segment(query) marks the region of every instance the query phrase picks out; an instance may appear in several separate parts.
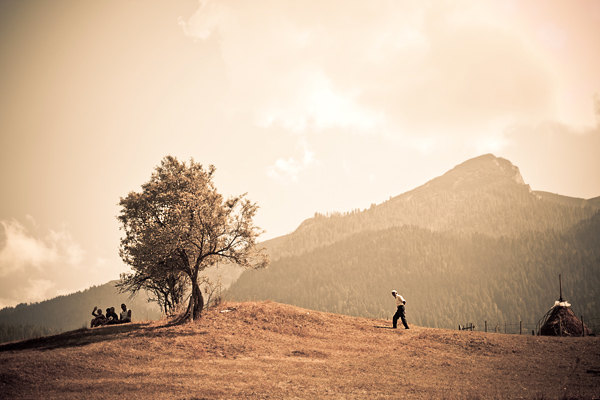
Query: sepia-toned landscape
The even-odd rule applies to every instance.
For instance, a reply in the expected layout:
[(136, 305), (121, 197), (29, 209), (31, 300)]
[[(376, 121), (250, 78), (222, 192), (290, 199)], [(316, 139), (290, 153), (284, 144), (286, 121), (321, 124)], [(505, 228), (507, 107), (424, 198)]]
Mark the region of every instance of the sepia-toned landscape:
[(453, 399), (600, 400), (600, 17), (600, 0), (101, 0), (3, 0), (0, 11), (0, 400), (9, 399)]

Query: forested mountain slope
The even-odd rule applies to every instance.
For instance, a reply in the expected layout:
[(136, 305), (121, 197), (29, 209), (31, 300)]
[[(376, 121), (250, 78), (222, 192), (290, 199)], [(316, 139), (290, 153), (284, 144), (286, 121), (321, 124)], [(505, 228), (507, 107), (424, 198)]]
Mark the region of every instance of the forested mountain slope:
[[(0, 322), (3, 332), (6, 332), (5, 339), (10, 340), (24, 339), (25, 337), (10, 338), (10, 331), (17, 335), (29, 332), (34, 336), (42, 334), (62, 332), (80, 328), (84, 326), (89, 327), (90, 321), (93, 317), (91, 313), (94, 306), (102, 308), (104, 313), (106, 308), (113, 307), (119, 313), (121, 303), (125, 303), (133, 312), (133, 320), (154, 319), (160, 318), (160, 311), (156, 304), (147, 302), (147, 298), (143, 293), (130, 300), (127, 294), (120, 294), (115, 287), (116, 280), (105, 284), (67, 295), (36, 303), (20, 304), (15, 307), (7, 307), (0, 310)], [(18, 329), (19, 325), (23, 328), (27, 327), (30, 329)]]
[(409, 319), (418, 325), (449, 328), (465, 322), (508, 321), (537, 322), (558, 298), (558, 275), (562, 273), (566, 297), (580, 316), (600, 317), (600, 224), (597, 199), (584, 200), (543, 192), (532, 192), (517, 168), (507, 160), (488, 154), (467, 161), (428, 183), (367, 210), (344, 214), (318, 215), (303, 222), (294, 233), (264, 243), (272, 254), (273, 262), (267, 271), (246, 271), (231, 288), (229, 295), (236, 300), (267, 299), (313, 309), (364, 317), (387, 317), (394, 309), (390, 291), (395, 288), (409, 300)]
[(390, 317), (395, 307), (390, 291), (396, 288), (407, 300), (407, 315), (410, 323), (430, 327), (454, 328), (462, 323), (472, 322), (482, 326), (484, 322), (523, 321), (529, 324), (537, 322), (558, 298), (558, 275), (562, 273), (564, 297), (573, 304), (574, 311), (589, 318), (600, 317), (600, 215), (596, 212), (594, 216), (563, 232), (557, 230), (531, 231), (512, 237), (495, 237), (477, 233), (437, 232), (413, 226), (395, 227), (384, 230), (360, 232), (335, 243), (297, 256), (284, 257), (272, 263), (268, 270), (246, 271), (231, 287), (228, 296), (237, 300), (268, 299), (311, 309), (364, 317)]
[(547, 201), (568, 205), (576, 207), (590, 207), (596, 209), (600, 209), (600, 196), (593, 198), (589, 199), (577, 198), (570, 197), (548, 192), (542, 191), (534, 191), (534, 193), (543, 199)]
[(491, 236), (514, 235), (532, 230), (565, 229), (584, 219), (591, 217), (599, 205), (596, 200), (571, 202), (568, 197), (541, 192), (544, 196), (536, 194), (524, 181), (517, 167), (507, 160), (488, 154), (464, 162), (446, 173), (415, 189), (395, 197), (379, 205), (372, 205), (368, 210), (345, 213), (334, 213), (327, 216), (319, 214), (304, 221), (293, 233), (263, 243), (271, 254), (273, 260), (285, 255), (297, 255), (324, 245), (333, 243), (355, 233), (367, 230), (379, 230), (397, 226), (410, 225), (426, 228), (435, 231), (477, 232)]

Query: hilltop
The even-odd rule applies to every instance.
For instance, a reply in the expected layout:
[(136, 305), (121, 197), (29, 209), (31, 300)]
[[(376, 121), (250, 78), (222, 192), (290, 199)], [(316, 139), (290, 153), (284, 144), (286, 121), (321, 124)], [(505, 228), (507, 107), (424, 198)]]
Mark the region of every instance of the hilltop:
[(342, 398), (365, 399), (384, 398), (439, 399), (591, 399), (600, 397), (600, 339), (596, 337), (576, 338), (561, 338), (510, 335), (425, 328), (412, 325), (410, 330), (392, 330), (388, 320), (365, 319), (326, 313), (270, 302), (247, 302), (243, 303), (225, 303), (206, 311), (201, 319), (191, 324), (171, 326), (164, 320), (90, 329), (82, 329), (48, 337), (0, 345), (0, 390), (6, 398), (19, 399), (39, 398), (42, 393), (44, 399), (163, 399), (194, 400), (212, 398)]
[[(134, 321), (148, 319), (156, 320), (161, 318), (161, 309), (157, 304), (148, 300), (153, 297), (149, 292), (142, 291), (132, 298), (130, 293), (120, 293), (116, 287), (117, 279), (105, 284), (91, 287), (85, 290), (57, 297), (37, 303), (20, 304), (15, 307), (6, 307), (0, 310), (0, 343), (55, 333), (63, 332), (89, 326), (92, 317), (91, 312), (94, 306), (98, 306), (104, 309), (110, 306), (115, 307), (118, 311), (120, 303), (126, 303), (133, 312)], [(226, 265), (219, 268), (210, 268), (205, 271), (205, 275), (213, 282), (221, 282), (224, 287), (228, 287), (232, 281), (238, 277), (241, 272), (238, 268), (231, 265)]]
[(0, 310), (0, 343), (15, 340), (26, 339), (40, 334), (57, 333), (89, 326), (93, 307), (97, 306), (104, 309), (112, 306), (119, 310), (120, 303), (126, 303), (130, 309), (134, 310), (134, 319), (159, 319), (161, 314), (158, 306), (154, 303), (149, 303), (147, 293), (141, 293), (132, 300), (129, 293), (120, 293), (115, 287), (116, 281), (111, 281), (105, 284), (91, 287), (82, 291), (60, 296), (37, 303), (20, 304), (15, 307), (6, 307)]

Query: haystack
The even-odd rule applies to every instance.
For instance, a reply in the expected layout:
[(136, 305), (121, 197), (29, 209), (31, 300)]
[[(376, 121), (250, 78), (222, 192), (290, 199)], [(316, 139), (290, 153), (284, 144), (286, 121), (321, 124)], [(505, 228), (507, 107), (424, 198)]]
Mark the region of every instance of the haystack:
[(593, 332), (579, 319), (577, 317), (571, 309), (569, 303), (565, 301), (556, 301), (554, 306), (548, 311), (541, 321), (540, 335), (549, 336), (580, 336), (589, 335)]

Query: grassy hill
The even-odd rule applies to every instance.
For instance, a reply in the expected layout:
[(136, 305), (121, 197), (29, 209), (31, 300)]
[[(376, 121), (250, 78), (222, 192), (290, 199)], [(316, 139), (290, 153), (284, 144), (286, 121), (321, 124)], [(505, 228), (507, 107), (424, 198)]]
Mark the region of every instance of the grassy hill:
[(37, 303), (20, 304), (15, 307), (6, 307), (0, 310), (0, 343), (13, 340), (24, 339), (48, 332), (62, 332), (88, 326), (93, 317), (91, 313), (94, 306), (104, 309), (114, 306), (118, 313), (121, 303), (125, 303), (133, 312), (133, 320), (148, 319), (159, 319), (161, 314), (158, 306), (154, 303), (149, 303), (146, 294), (142, 293), (133, 299), (129, 298), (129, 293), (119, 293), (115, 286), (116, 281), (111, 281), (105, 284), (91, 287), (85, 290), (57, 297)]
[(171, 399), (184, 400), (244, 398), (256, 399), (305, 398), (361, 399), (394, 398), (427, 399), (596, 399), (600, 397), (600, 337), (560, 338), (446, 330), (413, 326), (409, 329), (390, 330), (390, 321), (360, 318), (319, 312), (271, 302), (246, 302), (242, 303), (225, 303), (208, 311), (196, 323), (173, 326), (164, 321), (153, 321), (91, 329), (82, 329), (42, 338), (0, 345), (0, 393), (7, 399)]

